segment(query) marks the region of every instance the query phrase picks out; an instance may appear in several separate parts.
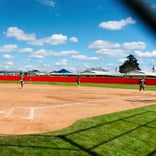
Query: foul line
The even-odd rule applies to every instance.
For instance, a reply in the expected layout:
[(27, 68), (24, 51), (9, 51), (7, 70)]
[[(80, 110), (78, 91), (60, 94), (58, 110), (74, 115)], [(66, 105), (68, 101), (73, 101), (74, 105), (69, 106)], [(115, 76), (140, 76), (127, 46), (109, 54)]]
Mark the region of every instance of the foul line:
[(35, 112), (35, 108), (30, 108), (30, 111), (27, 119), (31, 119), (30, 120), (34, 119)]
[[(75, 105), (89, 104), (90, 103), (103, 102), (107, 100), (105, 99), (101, 99), (103, 100), (99, 100), (85, 101), (78, 102), (68, 103), (62, 104), (50, 105), (39, 107), (14, 107), (9, 110), (8, 113), (6, 113), (5, 117), (8, 118), (12, 117), (14, 111), (18, 109), (28, 109), (29, 111), (28, 117), (24, 118), (23, 116), (22, 118), (30, 120), (33, 120), (35, 117), (35, 110), (43, 109), (52, 108), (56, 108), (68, 106)], [(106, 99), (109, 100), (113, 100), (111, 99)]]
[[(97, 104), (103, 102), (107, 102), (116, 100), (120, 99), (121, 101), (121, 98), (119, 97), (117, 98), (104, 99), (94, 100), (85, 101), (75, 102), (69, 103), (57, 104), (53, 105), (55, 104), (39, 107), (15, 107), (11, 108), (9, 112), (7, 113), (6, 113), (5, 117), (7, 118), (11, 117), (11, 116), (16, 109), (28, 109), (29, 111), (28, 116), (24, 119), (33, 120), (35, 117), (35, 111), (40, 109), (55, 108), (64, 107), (74, 105), (80, 105), (84, 104), (82, 105), (93, 103), (95, 106), (96, 102)], [(140, 99), (141, 101), (146, 100), (150, 98), (151, 99), (150, 97), (145, 97), (143, 98), (142, 96), (138, 96), (134, 98), (130, 98), (128, 99), (131, 100)], [(129, 97), (126, 97), (122, 99), (124, 100), (126, 100), (124, 99)], [(0, 112), (0, 113), (4, 113), (2, 112)], [(153, 99), (155, 99), (154, 97)]]

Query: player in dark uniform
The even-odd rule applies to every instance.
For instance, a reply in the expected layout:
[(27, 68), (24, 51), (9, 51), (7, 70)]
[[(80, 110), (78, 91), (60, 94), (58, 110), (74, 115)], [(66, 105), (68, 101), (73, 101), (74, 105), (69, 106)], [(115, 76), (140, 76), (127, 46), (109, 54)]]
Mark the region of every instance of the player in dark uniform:
[(23, 88), (24, 82), (24, 75), (22, 74), (20, 74), (20, 82), (21, 88)]
[(141, 90), (145, 91), (145, 78), (143, 76), (143, 78), (139, 80), (139, 91), (141, 91)]
[(77, 85), (80, 85), (80, 76), (78, 76), (77, 79)]

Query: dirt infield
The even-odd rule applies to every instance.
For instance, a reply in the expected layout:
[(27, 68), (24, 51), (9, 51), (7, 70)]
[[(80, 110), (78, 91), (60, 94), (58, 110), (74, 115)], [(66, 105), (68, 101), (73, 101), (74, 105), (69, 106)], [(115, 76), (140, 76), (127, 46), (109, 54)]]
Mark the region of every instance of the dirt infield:
[(61, 129), (66, 127), (72, 124), (77, 120), (89, 117), (118, 111), (130, 109), (147, 105), (156, 104), (156, 92), (152, 91), (138, 92), (138, 90), (124, 89), (117, 89), (103, 88), (93, 87), (71, 86), (66, 86), (34, 85), (26, 84), (22, 90), (17, 84), (0, 84), (0, 135), (11, 134), (24, 134), (37, 133), (51, 131)]

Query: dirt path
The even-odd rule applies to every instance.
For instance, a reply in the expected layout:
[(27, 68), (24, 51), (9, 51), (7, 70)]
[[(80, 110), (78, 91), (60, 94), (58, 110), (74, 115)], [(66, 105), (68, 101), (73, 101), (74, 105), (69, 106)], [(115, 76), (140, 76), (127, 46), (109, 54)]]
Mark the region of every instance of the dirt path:
[(71, 86), (66, 86), (34, 85), (26, 84), (23, 89), (15, 84), (0, 84), (0, 135), (11, 134), (26, 134), (43, 132), (56, 130), (67, 127), (73, 123), (77, 120), (89, 117), (118, 111), (130, 109), (147, 105), (156, 104), (156, 94), (154, 91), (138, 92), (138, 90), (124, 89), (116, 89), (93, 87)]

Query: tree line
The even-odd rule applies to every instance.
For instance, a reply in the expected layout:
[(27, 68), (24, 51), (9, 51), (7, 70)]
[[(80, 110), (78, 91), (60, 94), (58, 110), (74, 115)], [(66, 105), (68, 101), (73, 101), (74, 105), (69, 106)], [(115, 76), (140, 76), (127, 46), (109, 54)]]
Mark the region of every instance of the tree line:
[(121, 73), (125, 73), (126, 74), (132, 71), (141, 70), (139, 66), (138, 60), (134, 57), (136, 56), (129, 54), (131, 55), (127, 56), (127, 60), (120, 66), (119, 67), (119, 72)]

